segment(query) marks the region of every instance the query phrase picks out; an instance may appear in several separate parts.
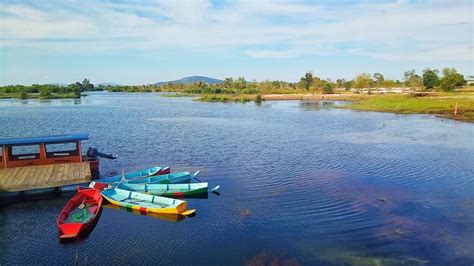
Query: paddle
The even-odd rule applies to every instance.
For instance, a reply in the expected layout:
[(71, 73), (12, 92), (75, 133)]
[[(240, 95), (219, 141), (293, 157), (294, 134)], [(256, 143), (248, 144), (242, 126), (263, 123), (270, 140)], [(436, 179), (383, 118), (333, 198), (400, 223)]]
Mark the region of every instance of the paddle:
[(118, 187), (122, 182), (126, 182), (127, 180), (125, 177), (124, 169), (122, 169), (122, 177), (120, 181), (115, 185), (115, 188), (119, 188)]
[(215, 186), (215, 187), (211, 189), (211, 192), (213, 192), (217, 191), (220, 187), (220, 185), (219, 185)]
[(191, 178), (194, 179), (199, 182), (203, 182), (199, 179), (195, 177), (199, 174), (200, 170), (199, 170), (197, 171), (193, 174), (192, 174)]
[(86, 198), (84, 198), (81, 204), (78, 205), (79, 210), (80, 209), (84, 209), (85, 205)]

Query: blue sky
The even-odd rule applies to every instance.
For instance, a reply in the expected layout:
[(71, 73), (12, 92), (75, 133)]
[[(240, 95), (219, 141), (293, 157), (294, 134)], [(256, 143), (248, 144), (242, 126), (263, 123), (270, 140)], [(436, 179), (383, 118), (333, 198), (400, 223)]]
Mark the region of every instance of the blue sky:
[(456, 68), (465, 75), (474, 75), (474, 48), (473, 15), (474, 5), (472, 1), (292, 1), (288, 0), (234, 1), (195, 0), (191, 1), (142, 1), (138, 0), (108, 1), (70, 0), (28, 1), (1, 0), (0, 5), (0, 84), (69, 83), (88, 77), (93, 83), (112, 82), (123, 84), (145, 84), (175, 79), (192, 75), (203, 75), (218, 78), (243, 76), (248, 80), (276, 80), (296, 81), (308, 70), (318, 76), (331, 79), (342, 78), (351, 79), (359, 73), (382, 72), (387, 78), (402, 79), (404, 71), (414, 68), (419, 72), (427, 67), (440, 69), (447, 66)]

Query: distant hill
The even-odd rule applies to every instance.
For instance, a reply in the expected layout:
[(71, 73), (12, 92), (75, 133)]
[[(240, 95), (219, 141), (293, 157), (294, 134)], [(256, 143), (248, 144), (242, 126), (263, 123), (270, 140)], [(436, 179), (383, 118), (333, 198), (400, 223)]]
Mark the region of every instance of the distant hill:
[(97, 86), (118, 86), (119, 84), (111, 82), (103, 82), (101, 83), (95, 85)]
[(185, 77), (178, 80), (169, 81), (163, 82), (158, 82), (154, 84), (158, 86), (170, 83), (179, 83), (184, 84), (200, 82), (200, 81), (205, 83), (208, 84), (219, 84), (223, 83), (223, 80), (216, 79), (203, 76), (192, 76), (188, 77)]
[(69, 85), (65, 83), (64, 83), (48, 83), (44, 85), (52, 85), (56, 86), (65, 87)]

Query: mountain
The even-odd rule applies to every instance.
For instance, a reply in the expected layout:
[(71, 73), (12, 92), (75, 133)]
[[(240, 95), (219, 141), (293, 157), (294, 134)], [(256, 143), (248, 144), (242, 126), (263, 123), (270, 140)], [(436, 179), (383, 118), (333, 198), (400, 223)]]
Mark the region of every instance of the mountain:
[(52, 85), (56, 86), (65, 87), (69, 85), (65, 83), (48, 83), (45, 85)]
[(111, 82), (104, 82), (97, 84), (97, 86), (118, 86), (119, 84)]
[(208, 84), (219, 84), (223, 83), (223, 80), (216, 79), (203, 76), (192, 76), (188, 77), (185, 77), (178, 80), (169, 81), (163, 82), (158, 82), (154, 84), (158, 86), (170, 83), (179, 83), (184, 84), (200, 82), (200, 81), (205, 83)]

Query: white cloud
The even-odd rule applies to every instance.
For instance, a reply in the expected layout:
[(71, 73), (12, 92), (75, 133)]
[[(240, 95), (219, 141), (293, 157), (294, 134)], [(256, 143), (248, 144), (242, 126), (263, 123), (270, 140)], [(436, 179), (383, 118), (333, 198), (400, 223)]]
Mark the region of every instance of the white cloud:
[(246, 54), (251, 57), (258, 58), (293, 58), (298, 56), (299, 54), (295, 52), (291, 51), (285, 51), (265, 50), (246, 50), (245, 53)]
[(208, 0), (162, 1), (147, 2), (109, 3), (77, 0), (65, 2), (52, 1), (40, 6), (29, 4), (10, 4), (6, 2), (0, 4), (0, 45), (4, 47), (32, 47), (46, 51), (85, 53), (132, 50), (150, 53), (172, 49), (198, 53), (202, 51), (208, 52), (214, 49), (222, 51), (240, 51), (245, 55), (256, 58), (290, 58), (308, 54), (357, 54), (390, 61), (408, 60), (421, 61), (472, 61), (473, 39), (472, 2), (446, 3), (442, 2), (414, 3), (403, 1), (379, 4), (375, 3), (323, 5), (290, 1), (231, 1), (216, 7)]

